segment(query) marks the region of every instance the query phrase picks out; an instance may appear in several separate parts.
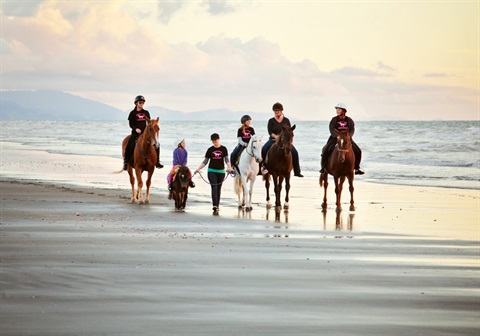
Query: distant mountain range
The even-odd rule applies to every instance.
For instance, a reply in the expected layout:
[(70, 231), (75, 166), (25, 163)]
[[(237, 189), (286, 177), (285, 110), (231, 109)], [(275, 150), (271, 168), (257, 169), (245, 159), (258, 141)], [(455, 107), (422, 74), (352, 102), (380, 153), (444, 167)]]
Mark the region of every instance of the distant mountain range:
[[(111, 106), (91, 100), (60, 91), (54, 90), (38, 90), (34, 91), (0, 91), (0, 120), (126, 120), (129, 111), (123, 111)], [(179, 111), (172, 110), (158, 106), (149, 106), (148, 109), (152, 117), (159, 116), (161, 120), (200, 120), (205, 121), (212, 120), (234, 120), (239, 121), (242, 115), (248, 114), (255, 120), (266, 120), (271, 117), (271, 113), (260, 113), (245, 111), (233, 111), (222, 108), (188, 113)]]

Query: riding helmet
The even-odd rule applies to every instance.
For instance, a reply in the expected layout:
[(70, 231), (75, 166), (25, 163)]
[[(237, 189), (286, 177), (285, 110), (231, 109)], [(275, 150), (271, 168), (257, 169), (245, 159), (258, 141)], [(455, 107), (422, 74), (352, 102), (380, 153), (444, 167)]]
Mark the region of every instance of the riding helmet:
[(142, 101), (145, 102), (145, 100), (144, 96), (140, 95), (136, 96), (134, 103), (135, 105), (138, 101)]
[(215, 133), (211, 134), (211, 138), (212, 142), (214, 140), (220, 139), (219, 134)]
[(275, 111), (283, 111), (283, 105), (281, 103), (277, 102), (273, 105), (272, 110)]
[(244, 115), (243, 117), (242, 115), (241, 122), (243, 125), (246, 121), (251, 120), (253, 119), (248, 115)]
[(184, 138), (178, 138), (175, 143), (174, 145), (177, 147), (179, 147), (181, 143), (186, 139)]
[(347, 106), (343, 103), (339, 103), (335, 106), (335, 110), (336, 108), (340, 108), (343, 109), (346, 113), (347, 111)]

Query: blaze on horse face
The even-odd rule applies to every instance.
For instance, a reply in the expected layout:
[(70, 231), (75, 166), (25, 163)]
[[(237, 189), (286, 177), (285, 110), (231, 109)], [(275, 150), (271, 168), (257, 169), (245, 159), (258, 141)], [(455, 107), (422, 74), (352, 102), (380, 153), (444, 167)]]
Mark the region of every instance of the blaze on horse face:
[(158, 116), (156, 119), (150, 119), (147, 117), (146, 119), (147, 123), (146, 130), (145, 128), (144, 134), (148, 136), (149, 137), (147, 140), (148, 142), (157, 148), (159, 147), (158, 137), (159, 135), (160, 128), (158, 124), (159, 118)]
[(345, 131), (339, 131), (335, 129), (335, 131), (337, 135), (337, 140), (338, 160), (341, 164), (345, 161), (345, 157), (347, 152), (351, 149), (351, 139), (348, 133), (348, 126)]

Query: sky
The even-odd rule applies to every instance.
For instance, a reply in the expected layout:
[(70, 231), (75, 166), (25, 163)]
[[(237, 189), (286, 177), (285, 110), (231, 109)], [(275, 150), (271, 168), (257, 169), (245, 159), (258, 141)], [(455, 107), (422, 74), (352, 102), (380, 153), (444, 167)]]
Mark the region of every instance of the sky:
[(335, 115), (334, 105), (341, 102), (347, 105), (349, 116), (356, 120), (480, 120), (480, 1), (317, 1), (313, 0), (269, 1), (179, 1), (165, 0), (113, 1), (0, 0), (1, 90), (28, 90), (51, 89), (60, 90), (111, 105), (125, 111), (132, 109), (135, 95), (144, 95), (148, 105), (186, 112), (225, 108), (235, 111), (269, 112), (276, 101), (284, 104), (284, 114), (292, 120), (328, 120)]

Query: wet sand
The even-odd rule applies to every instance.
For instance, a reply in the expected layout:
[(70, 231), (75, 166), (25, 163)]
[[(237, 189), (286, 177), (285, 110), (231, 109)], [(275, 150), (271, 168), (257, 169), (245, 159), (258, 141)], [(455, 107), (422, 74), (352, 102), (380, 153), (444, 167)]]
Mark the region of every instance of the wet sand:
[[(175, 212), (166, 197), (164, 171), (155, 176), (151, 204), (131, 204), (127, 176), (110, 174), (118, 160), (83, 163), (73, 156), (67, 164), (55, 156), (40, 157), (20, 153), (15, 157), (2, 158), (0, 232), (0, 330), (2, 335), (480, 335), (480, 244), (479, 191), (382, 185), (356, 181), (356, 212), (348, 212), (348, 195), (344, 195), (344, 212), (336, 213), (333, 204), (333, 190), (329, 190), (329, 209), (321, 211), (322, 192), (318, 186), (318, 176), (308, 175), (303, 179), (293, 179), (290, 211), (266, 210), (262, 183), (255, 184), (254, 211), (248, 213), (237, 209), (231, 181), (225, 181), (220, 216), (212, 216), (207, 186), (198, 175), (185, 212)], [(91, 168), (107, 165), (103, 173), (91, 174)], [(27, 161), (29, 172), (18, 173)], [(105, 179), (114, 187), (103, 187)]]

